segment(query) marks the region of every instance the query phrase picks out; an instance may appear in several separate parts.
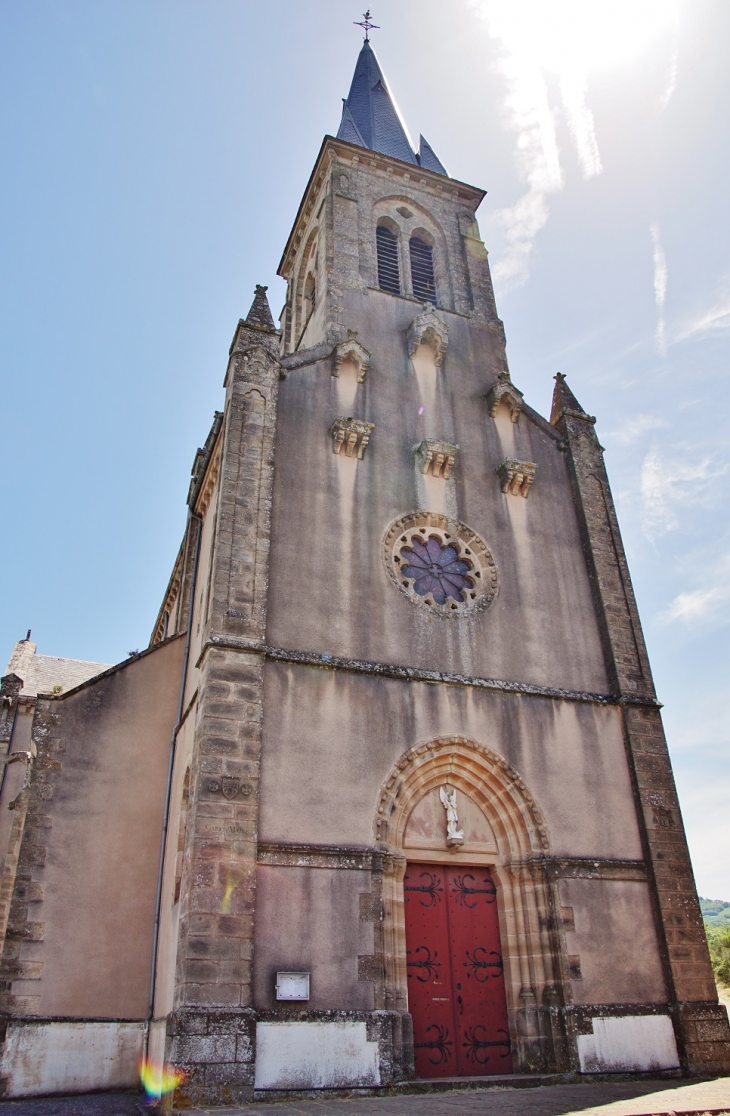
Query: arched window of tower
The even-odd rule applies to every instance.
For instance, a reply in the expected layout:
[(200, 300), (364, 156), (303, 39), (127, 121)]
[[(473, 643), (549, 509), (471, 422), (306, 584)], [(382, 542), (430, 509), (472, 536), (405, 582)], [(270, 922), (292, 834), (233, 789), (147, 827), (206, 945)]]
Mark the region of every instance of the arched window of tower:
[(303, 318), (305, 322), (314, 311), (316, 304), (316, 283), (314, 275), (311, 272), (307, 277), (304, 290), (304, 297)]
[(425, 238), (429, 235), (419, 230), (419, 234), (411, 237), (409, 242), (411, 269), (412, 286), (414, 297), (421, 301), (437, 304), (433, 256), (433, 245)]
[(376, 232), (377, 246), (378, 276), (378, 284), (381, 289), (394, 294), (401, 294), (398, 249), (398, 239), (397, 232), (390, 227), (390, 223), (382, 221), (378, 223)]

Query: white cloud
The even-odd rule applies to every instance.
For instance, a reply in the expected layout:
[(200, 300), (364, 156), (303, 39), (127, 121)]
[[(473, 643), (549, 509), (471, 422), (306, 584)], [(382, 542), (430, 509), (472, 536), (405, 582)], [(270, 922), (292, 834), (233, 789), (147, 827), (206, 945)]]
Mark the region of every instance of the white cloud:
[(648, 414), (639, 414), (623, 423), (619, 430), (607, 432), (603, 437), (613, 440), (622, 444), (629, 444), (642, 440), (647, 431), (667, 428), (670, 424), (665, 420), (656, 415)]
[(715, 561), (704, 564), (700, 563), (699, 567), (704, 576), (704, 584), (697, 588), (681, 592), (672, 600), (662, 614), (661, 619), (667, 623), (681, 622), (688, 626), (696, 626), (701, 624), (723, 622), (730, 617), (730, 554), (726, 554)]
[(523, 284), (529, 276), (529, 258), (537, 235), (547, 222), (549, 213), (547, 201), (549, 195), (562, 190), (563, 181), (553, 113), (549, 103), (547, 87), (541, 66), (530, 50), (522, 48), (518, 29), (510, 25), (509, 18), (498, 19), (488, 17), (490, 33), (501, 39), (504, 50), (498, 64), (506, 84), (504, 107), (509, 128), (517, 135), (515, 154), (519, 176), (527, 186), (527, 191), (515, 204), (496, 215), (496, 220), (504, 227), (505, 251), (494, 267), (494, 282), (504, 290)]
[(688, 770), (683, 766), (676, 772), (682, 812), (699, 893), (707, 898), (730, 900), (730, 862), (725, 852), (730, 845), (730, 811), (726, 808), (730, 797), (730, 782), (726, 752), (722, 762), (706, 763), (694, 756), (692, 767), (696, 770)]
[(656, 332), (656, 338), (657, 348), (661, 356), (666, 356), (667, 347), (666, 338), (666, 327), (664, 315), (668, 278), (668, 271), (665, 254), (661, 242), (659, 225), (652, 224), (650, 230), (653, 246), (653, 262), (654, 274), (653, 278), (655, 298), (658, 314)]
[(730, 276), (726, 276), (722, 280), (717, 298), (712, 306), (699, 314), (684, 327), (677, 335), (677, 340), (684, 340), (694, 335), (708, 334), (718, 331), (730, 330)]
[(642, 468), (640, 485), (643, 510), (643, 532), (650, 539), (677, 529), (679, 525), (678, 513), (681, 506), (706, 499), (712, 481), (728, 472), (728, 466), (710, 455), (695, 463), (685, 460), (672, 460), (665, 456), (657, 448), (653, 448), (645, 457)]
[(717, 610), (718, 606), (728, 600), (730, 593), (718, 587), (708, 589), (683, 592), (677, 595), (665, 611), (664, 618), (669, 622), (679, 620), (691, 623), (705, 619)]
[(508, 128), (516, 134), (515, 154), (519, 176), (528, 189), (516, 203), (495, 216), (504, 230), (505, 250), (494, 266), (495, 284), (503, 290), (522, 285), (529, 278), (529, 264), (536, 237), (549, 218), (549, 196), (563, 189), (564, 179), (556, 137), (555, 109), (551, 106), (544, 74), (549, 73), (559, 76), (560, 103), (584, 179), (601, 174), (602, 167), (593, 114), (586, 101), (588, 71), (619, 65), (638, 55), (670, 25), (675, 27), (678, 16), (678, 0), (610, 0), (550, 0), (470, 0), (472, 7), (485, 22), (490, 36), (501, 45), (497, 67), (505, 79), (504, 109)]
[(676, 89), (678, 77), (678, 51), (675, 50), (672, 57), (666, 86), (660, 99), (660, 106), (662, 110), (666, 109)]
[(584, 179), (589, 179), (601, 173), (603, 169), (596, 137), (594, 116), (586, 104), (587, 79), (585, 71), (573, 68), (561, 74), (560, 84), (561, 98), (566, 114), (569, 128), (576, 150)]

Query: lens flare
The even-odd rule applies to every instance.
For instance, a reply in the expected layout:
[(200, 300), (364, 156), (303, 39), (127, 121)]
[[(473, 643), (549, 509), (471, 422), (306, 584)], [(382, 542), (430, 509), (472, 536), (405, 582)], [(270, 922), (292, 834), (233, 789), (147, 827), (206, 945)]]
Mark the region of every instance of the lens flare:
[(219, 911), (220, 914), (226, 914), (230, 913), (232, 897), (235, 890), (242, 881), (242, 877), (231, 872), (230, 868), (226, 868), (226, 887)]
[(157, 1100), (164, 1094), (171, 1092), (185, 1081), (187, 1075), (185, 1071), (169, 1063), (163, 1063), (141, 1057), (138, 1066), (140, 1079), (148, 1098)]

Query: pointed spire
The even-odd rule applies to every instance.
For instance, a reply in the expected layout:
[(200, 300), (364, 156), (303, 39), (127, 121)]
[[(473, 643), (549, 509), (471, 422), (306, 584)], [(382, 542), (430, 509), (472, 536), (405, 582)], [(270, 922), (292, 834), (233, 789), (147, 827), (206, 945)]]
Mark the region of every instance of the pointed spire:
[(410, 164), (423, 166), (427, 170), (442, 174), (447, 173), (430, 147), (422, 138), (419, 156), (414, 152), (410, 139), (370, 42), (366, 39), (360, 52), (348, 97), (343, 104), (343, 114), (337, 138), (393, 157)]
[(584, 417), (595, 422), (583, 409), (568, 386), (564, 374), (558, 373), (555, 377), (556, 382), (553, 395), (550, 421), (552, 425), (556, 425), (564, 413), (568, 412), (577, 417)]
[(254, 299), (248, 314), (245, 320), (246, 325), (254, 328), (263, 329), (271, 332), (275, 332), (275, 326), (266, 294), (268, 287), (256, 284)]
[(419, 143), (418, 163), (425, 169), (448, 176), (446, 169), (438, 158), (430, 145), (421, 133)]

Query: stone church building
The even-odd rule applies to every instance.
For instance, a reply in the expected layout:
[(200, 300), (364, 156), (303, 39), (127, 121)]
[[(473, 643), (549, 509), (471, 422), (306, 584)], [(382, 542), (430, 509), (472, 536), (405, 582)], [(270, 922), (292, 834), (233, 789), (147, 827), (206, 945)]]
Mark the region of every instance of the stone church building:
[(18, 643), (1, 686), (0, 733), (5, 758), (0, 789), (2, 1088), (10, 1096), (134, 1085), (140, 1053), (186, 1068), (177, 1103), (228, 1103), (278, 1090), (393, 1086), (414, 1079), (663, 1071), (710, 1073), (730, 1071), (729, 1019), (717, 999), (661, 718), (595, 423), (558, 375), (549, 421), (532, 409), (510, 377), (485, 248), (474, 217), (485, 192), (449, 175), (425, 139), (414, 150), (370, 44), (364, 42), (337, 136), (325, 136), (278, 267), (288, 294), (278, 330), (262, 286), (235, 331), (224, 378), (225, 400), (194, 460), (185, 534), (146, 650), (114, 666), (39, 656), (29, 638)]

